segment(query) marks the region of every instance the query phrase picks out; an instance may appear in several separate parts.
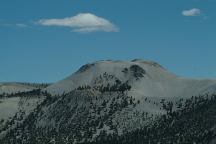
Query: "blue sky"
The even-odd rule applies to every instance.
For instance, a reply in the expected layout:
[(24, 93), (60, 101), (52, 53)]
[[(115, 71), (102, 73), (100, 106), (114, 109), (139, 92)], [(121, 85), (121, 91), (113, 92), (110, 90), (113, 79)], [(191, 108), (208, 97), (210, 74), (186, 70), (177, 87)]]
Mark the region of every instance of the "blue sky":
[(110, 59), (131, 60), (137, 58), (152, 60), (158, 62), (170, 71), (182, 76), (188, 77), (205, 78), (216, 78), (216, 8), (216, 0), (117, 0), (93, 0), (89, 1), (83, 0), (0, 0), (0, 81), (54, 82), (67, 76), (78, 69), (83, 64), (99, 60)]

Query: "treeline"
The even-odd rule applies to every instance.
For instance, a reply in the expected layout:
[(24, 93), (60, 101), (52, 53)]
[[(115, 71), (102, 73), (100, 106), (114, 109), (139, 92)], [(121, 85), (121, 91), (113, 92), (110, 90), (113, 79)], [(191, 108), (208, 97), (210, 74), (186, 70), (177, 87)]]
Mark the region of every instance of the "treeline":
[(5, 98), (20, 97), (35, 96), (42, 96), (40, 95), (47, 96), (51, 96), (48, 92), (44, 91), (43, 91), (40, 89), (34, 89), (30, 91), (19, 92), (8, 94), (4, 93), (0, 95), (0, 100), (1, 98)]
[(78, 90), (91, 90), (89, 89), (100, 91), (101, 93), (110, 92), (119, 92), (123, 93), (130, 90), (131, 88), (131, 87), (128, 83), (128, 81), (124, 82), (122, 82), (118, 80), (115, 80), (117, 81), (113, 84), (112, 85), (108, 83), (107, 85), (103, 85), (103, 84), (95, 86), (92, 87), (88, 85), (80, 86), (77, 88), (75, 89)]
[(30, 86), (40, 89), (45, 88), (51, 85), (53, 83), (19, 83), (17, 84), (27, 85), (25, 86)]

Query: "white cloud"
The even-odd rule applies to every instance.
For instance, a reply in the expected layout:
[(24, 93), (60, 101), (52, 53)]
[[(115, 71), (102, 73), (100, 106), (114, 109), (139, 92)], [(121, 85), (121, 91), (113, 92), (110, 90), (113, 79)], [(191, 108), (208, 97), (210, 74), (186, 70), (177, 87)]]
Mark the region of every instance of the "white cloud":
[(201, 14), (201, 10), (196, 8), (192, 8), (194, 9), (187, 10), (183, 10), (182, 13), (183, 16), (193, 17), (194, 16), (199, 16)]
[(109, 20), (102, 18), (90, 13), (81, 13), (77, 15), (72, 17), (69, 17), (61, 19), (42, 19), (37, 22), (39, 24), (45, 26), (54, 26), (69, 27), (73, 28), (73, 31), (76, 32), (82, 32), (80, 33), (91, 32), (101, 31), (108, 32), (117, 32), (118, 30), (118, 28), (112, 23)]

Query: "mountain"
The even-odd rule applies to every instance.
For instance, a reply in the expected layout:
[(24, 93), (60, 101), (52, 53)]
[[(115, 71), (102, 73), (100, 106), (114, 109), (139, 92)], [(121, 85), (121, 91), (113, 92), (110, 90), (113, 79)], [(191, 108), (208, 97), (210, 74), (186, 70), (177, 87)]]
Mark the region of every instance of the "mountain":
[(56, 83), (28, 91), (24, 91), (14, 94), (10, 94), (0, 99), (0, 109), (4, 109), (0, 114), (0, 143), (6, 144), (51, 143), (90, 143), (94, 144), (107, 143), (125, 144), (136, 143), (134, 144), (151, 143), (213, 143), (216, 138), (216, 123), (215, 119), (216, 113), (216, 97), (215, 93), (216, 89), (216, 80), (203, 80), (183, 78), (169, 72), (164, 68), (155, 62), (136, 59), (130, 62), (124, 61), (100, 61), (84, 65), (76, 72), (70, 76)]
[(58, 82), (46, 88), (46, 91), (54, 95), (66, 93), (71, 91), (81, 86), (90, 85), (88, 86), (107, 85), (108, 83), (113, 84), (117, 80), (124, 82), (128, 82), (132, 87), (131, 92), (138, 97), (144, 95), (150, 97), (177, 97), (181, 96), (188, 97), (199, 94), (204, 93), (210, 93), (215, 92), (216, 80), (201, 80), (182, 78), (175, 75), (169, 72), (157, 63), (150, 61), (146, 61), (137, 59), (130, 62), (122, 61), (101, 61), (90, 64), (85, 65), (81, 67), (78, 71), (65, 79)]

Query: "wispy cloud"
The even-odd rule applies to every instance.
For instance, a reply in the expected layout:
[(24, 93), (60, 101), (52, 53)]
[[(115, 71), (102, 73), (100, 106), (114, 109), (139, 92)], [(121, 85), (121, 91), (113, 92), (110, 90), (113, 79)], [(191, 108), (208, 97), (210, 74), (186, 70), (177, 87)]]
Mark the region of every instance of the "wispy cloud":
[(30, 27), (26, 24), (22, 23), (12, 23), (4, 22), (0, 22), (0, 26), (3, 27), (16, 27), (23, 28)]
[(183, 10), (182, 13), (183, 16), (193, 17), (196, 16), (200, 16), (201, 14), (201, 10), (197, 8), (193, 8), (188, 10)]
[(95, 15), (90, 13), (81, 13), (77, 15), (76, 16), (59, 19), (42, 19), (36, 22), (39, 24), (45, 26), (55, 26), (64, 27), (68, 27), (72, 28), (74, 32), (78, 32), (82, 33), (91, 32), (101, 31), (106, 32), (116, 32), (120, 31), (118, 29), (113, 23), (106, 19)]
[(20, 23), (16, 23), (18, 24), (14, 24), (18, 27), (24, 28), (29, 26), (25, 25), (27, 24)]

